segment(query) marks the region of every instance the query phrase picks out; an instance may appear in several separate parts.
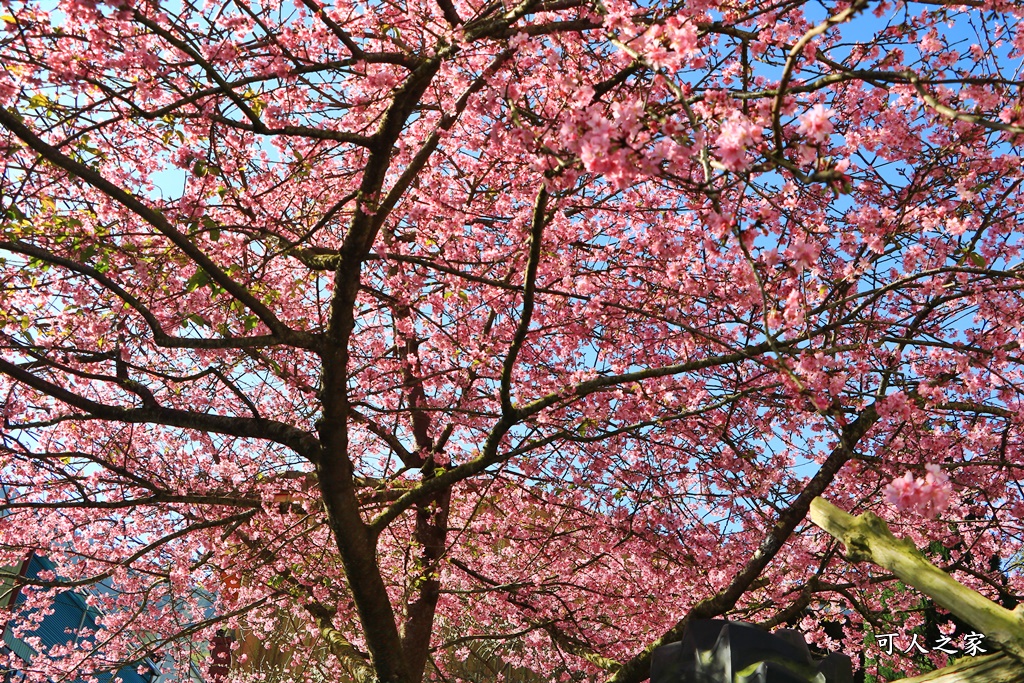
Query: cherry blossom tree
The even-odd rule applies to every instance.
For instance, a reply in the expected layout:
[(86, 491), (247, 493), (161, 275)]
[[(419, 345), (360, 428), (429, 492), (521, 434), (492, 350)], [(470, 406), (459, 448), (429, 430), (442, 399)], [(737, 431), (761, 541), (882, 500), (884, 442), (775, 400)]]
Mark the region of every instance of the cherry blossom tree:
[[(98, 631), (44, 650), (22, 668), (30, 681), (104, 672), (151, 657), (181, 666), (220, 629), (238, 629), (288, 650), (296, 679), (401, 683), (454, 679), (473, 648), (546, 679), (632, 683), (646, 679), (653, 647), (678, 639), (691, 619), (724, 616), (771, 626), (796, 623), (825, 648), (824, 619), (846, 623), (846, 650), (862, 647), (857, 628), (916, 599), (843, 562), (840, 545), (804, 520), (817, 495), (851, 511), (873, 510), (922, 547), (939, 540), (957, 580), (1005, 603), (1020, 597), (1024, 581), (1008, 564), (1021, 547), (1024, 467), (1021, 260), (1024, 10), (1016, 0), (839, 1), (417, 0), (370, 2), (6, 0), (0, 42), (0, 398), (2, 405), (0, 567), (43, 553), (58, 569), (36, 579), (12, 578), (25, 601), (2, 617), (16, 635), (29, 635), (55, 593), (84, 589), (103, 614)], [(231, 676), (260, 676), (242, 665)]]

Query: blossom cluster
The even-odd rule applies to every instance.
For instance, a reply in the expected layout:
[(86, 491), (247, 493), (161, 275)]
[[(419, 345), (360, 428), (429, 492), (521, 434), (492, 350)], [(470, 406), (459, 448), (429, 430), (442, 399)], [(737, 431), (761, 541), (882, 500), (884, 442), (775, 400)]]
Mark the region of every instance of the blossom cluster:
[(936, 464), (926, 464), (927, 473), (924, 478), (916, 478), (908, 471), (903, 477), (892, 480), (883, 490), (884, 499), (902, 511), (907, 511), (928, 517), (936, 517), (948, 507), (951, 493), (951, 486), (947, 475)]

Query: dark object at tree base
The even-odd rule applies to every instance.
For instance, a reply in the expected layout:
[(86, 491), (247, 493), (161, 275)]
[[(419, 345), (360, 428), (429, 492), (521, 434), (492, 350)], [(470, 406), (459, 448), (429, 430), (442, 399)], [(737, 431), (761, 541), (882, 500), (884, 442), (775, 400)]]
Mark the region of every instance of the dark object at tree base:
[(746, 623), (721, 620), (697, 620), (688, 626), (682, 641), (658, 648), (653, 653), (650, 683), (853, 683), (852, 663), (849, 657), (840, 653), (834, 653), (820, 660), (813, 660), (802, 635), (796, 630), (782, 630), (773, 634)]

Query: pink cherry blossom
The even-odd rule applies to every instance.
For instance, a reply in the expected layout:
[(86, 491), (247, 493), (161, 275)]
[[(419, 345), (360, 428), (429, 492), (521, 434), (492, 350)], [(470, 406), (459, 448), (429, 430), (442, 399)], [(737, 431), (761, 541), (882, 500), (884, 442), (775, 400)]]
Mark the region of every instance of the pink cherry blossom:
[(751, 158), (747, 153), (748, 149), (761, 139), (761, 128), (740, 112), (735, 110), (727, 120), (723, 122), (715, 142), (719, 158), (727, 169), (733, 171), (741, 170), (749, 165)]
[(820, 248), (817, 244), (809, 242), (796, 242), (789, 247), (786, 251), (786, 256), (792, 259), (793, 266), (799, 271), (812, 266), (815, 262), (820, 252)]
[(927, 473), (924, 478), (915, 478), (910, 471), (889, 483), (883, 491), (884, 499), (902, 511), (906, 511), (926, 517), (933, 517), (939, 515), (948, 507), (952, 493), (948, 477), (937, 464), (926, 464)]
[(824, 108), (822, 104), (816, 104), (808, 111), (800, 117), (800, 124), (798, 127), (798, 132), (807, 136), (816, 143), (821, 143), (827, 140), (833, 131), (833, 126), (830, 119), (834, 114), (833, 110)]

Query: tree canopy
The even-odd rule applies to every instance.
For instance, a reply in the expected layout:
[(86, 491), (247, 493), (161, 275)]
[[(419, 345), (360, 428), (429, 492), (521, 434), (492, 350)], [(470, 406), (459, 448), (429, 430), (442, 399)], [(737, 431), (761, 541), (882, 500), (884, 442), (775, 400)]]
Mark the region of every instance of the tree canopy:
[(308, 680), (451, 681), (475, 644), (548, 680), (635, 683), (647, 678), (652, 648), (679, 638), (689, 619), (728, 616), (770, 626), (797, 623), (825, 646), (822, 619), (872, 625), (883, 611), (913, 607), (913, 595), (891, 591), (892, 576), (853, 571), (836, 542), (804, 519), (816, 495), (852, 511), (873, 510), (920, 545), (940, 541), (943, 568), (982, 593), (1011, 601), (1024, 590), (1019, 564), (1024, 491), (1021, 259), (1024, 9), (1016, 0), (810, 2), (806, 0), (377, 0), (373, 2), (9, 0), (0, 19), (0, 485), (0, 567), (42, 553), (58, 568), (40, 579), (14, 578), (26, 601), (2, 619), (28, 633), (54, 592), (101, 584), (89, 599), (104, 612), (98, 631), (19, 664), (33, 682), (167, 656), (184, 676), (195, 647), (225, 628), (287, 639)]

